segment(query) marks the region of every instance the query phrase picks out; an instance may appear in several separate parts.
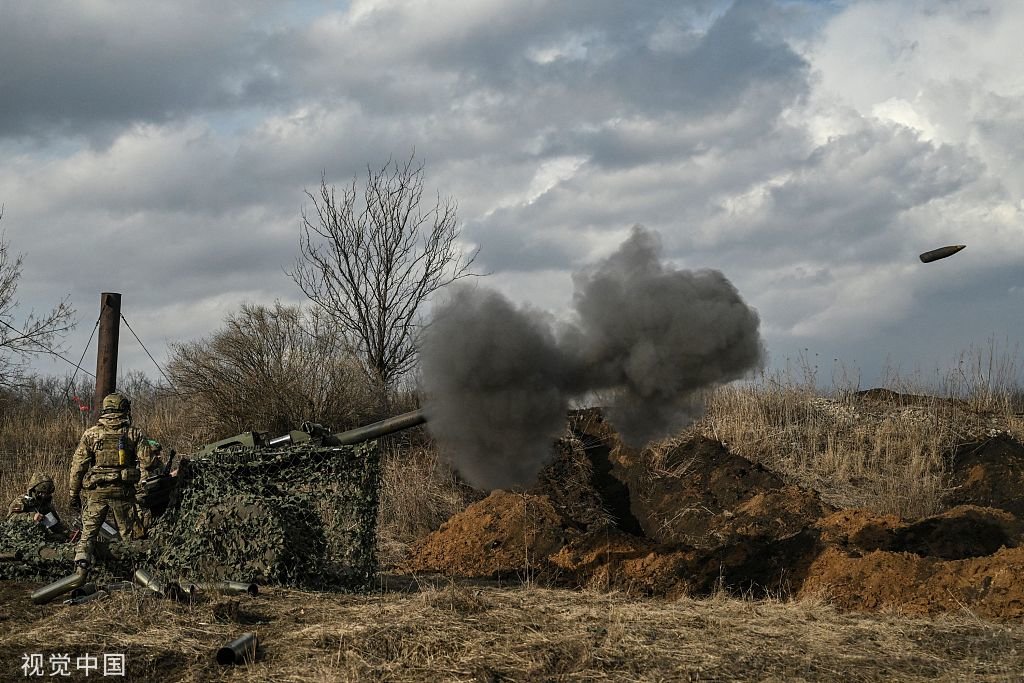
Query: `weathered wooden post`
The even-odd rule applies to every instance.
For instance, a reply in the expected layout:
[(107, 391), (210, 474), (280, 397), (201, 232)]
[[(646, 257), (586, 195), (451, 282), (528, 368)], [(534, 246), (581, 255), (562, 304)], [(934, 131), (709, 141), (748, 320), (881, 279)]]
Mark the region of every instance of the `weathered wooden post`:
[(98, 416), (102, 406), (103, 398), (116, 390), (117, 362), (119, 331), (121, 293), (106, 292), (101, 294), (101, 303), (98, 332), (95, 397), (93, 408), (94, 415)]

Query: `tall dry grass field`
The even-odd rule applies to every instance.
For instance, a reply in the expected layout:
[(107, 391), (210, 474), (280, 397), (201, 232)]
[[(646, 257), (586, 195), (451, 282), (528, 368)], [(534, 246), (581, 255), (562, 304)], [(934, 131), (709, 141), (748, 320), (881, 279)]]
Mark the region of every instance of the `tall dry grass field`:
[(858, 391), (847, 383), (837, 383), (828, 392), (818, 389), (814, 369), (804, 364), (802, 372), (763, 375), (754, 381), (720, 387), (709, 394), (706, 414), (695, 428), (708, 436), (724, 442), (735, 452), (775, 471), (791, 482), (819, 491), (826, 502), (842, 507), (858, 507), (911, 519), (939, 512), (948, 484), (949, 457), (955, 448), (1001, 431), (1024, 438), (1024, 398), (1020, 386), (1015, 353), (1003, 353), (993, 344), (985, 350), (965, 353), (955, 369), (926, 381), (920, 377), (905, 378), (890, 372), (883, 390)]
[[(1020, 390), (1017, 352), (994, 344), (964, 353), (953, 371), (927, 379), (888, 374), (885, 391), (860, 392), (848, 381), (836, 382), (830, 390), (819, 389), (815, 369), (804, 363), (798, 369), (721, 387), (709, 393), (705, 417), (687, 431), (651, 447), (655, 455), (695, 430), (726, 443), (732, 451), (763, 464), (791, 482), (819, 491), (825, 501), (841, 507), (859, 507), (912, 519), (940, 511), (947, 486), (948, 457), (953, 448), (1000, 430), (1024, 439), (1024, 395)], [(385, 440), (381, 488), (380, 537), (382, 558), (397, 562), (404, 558), (410, 545), (480, 496), (458, 482), (429, 439), (399, 435)], [(0, 395), (0, 503), (20, 496), (33, 472), (41, 471), (55, 478), (58, 509), (67, 509), (66, 482), (71, 455), (87, 423), (62, 394), (62, 382), (46, 379), (30, 390)], [(118, 382), (133, 399), (133, 418), (148, 434), (182, 453), (194, 452), (200, 445), (223, 437), (220, 417), (196, 410), (195, 401), (157, 388), (142, 376), (130, 376)], [(389, 399), (392, 414), (415, 408), (418, 397), (406, 391)]]

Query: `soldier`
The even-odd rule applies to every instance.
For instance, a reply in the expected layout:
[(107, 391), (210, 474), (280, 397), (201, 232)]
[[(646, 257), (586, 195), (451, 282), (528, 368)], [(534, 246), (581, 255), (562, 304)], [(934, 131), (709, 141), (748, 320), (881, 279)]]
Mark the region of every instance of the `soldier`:
[(162, 445), (157, 441), (149, 439), (148, 443), (151, 455), (149, 464), (142, 473), (142, 478), (136, 487), (136, 514), (144, 530), (148, 531), (157, 517), (164, 512), (170, 490), (173, 485), (172, 477), (177, 475), (177, 469), (170, 474), (167, 469), (175, 455), (173, 448), (165, 462)]
[(148, 439), (138, 427), (131, 426), (130, 401), (119, 393), (111, 393), (103, 399), (101, 414), (96, 425), (85, 431), (72, 459), (69, 482), (72, 505), (82, 509), (82, 533), (76, 548), (75, 561), (80, 569), (87, 570), (92, 563), (95, 538), (109, 510), (113, 512), (121, 538), (127, 541), (143, 537), (144, 533), (135, 513), (135, 487), (141, 478), (141, 472), (152, 467), (152, 454)]
[(39, 472), (33, 474), (26, 494), (12, 502), (8, 509), (8, 519), (20, 516), (40, 525), (51, 535), (64, 539), (67, 535), (67, 529), (52, 506), (52, 496), (55, 489), (52, 478)]

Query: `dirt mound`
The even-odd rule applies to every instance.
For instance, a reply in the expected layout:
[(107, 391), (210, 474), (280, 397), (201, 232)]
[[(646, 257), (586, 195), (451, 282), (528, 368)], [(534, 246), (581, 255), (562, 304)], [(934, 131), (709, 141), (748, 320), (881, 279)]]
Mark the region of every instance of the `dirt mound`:
[[(758, 597), (827, 594), (842, 608), (866, 610), (888, 608), (921, 613), (966, 607), (992, 617), (1024, 616), (1024, 588), (1016, 588), (1012, 579), (1024, 568), (1023, 526), (1012, 513), (1014, 505), (1024, 506), (1024, 447), (1009, 438), (992, 439), (960, 454), (955, 471), (964, 479), (956, 493), (995, 505), (964, 504), (937, 515), (912, 522), (856, 509), (838, 510), (822, 502), (816, 492), (787, 484), (773, 472), (729, 451), (721, 442), (695, 435), (665, 450), (635, 451), (623, 446), (599, 411), (586, 410), (570, 416), (571, 435), (560, 441), (558, 454), (528, 495), (497, 492), (454, 517), (417, 547), (409, 569), (475, 577), (540, 573), (560, 584), (664, 596), (704, 596), (722, 591)], [(908, 399), (879, 394), (866, 397), (880, 401)]]
[(692, 555), (687, 551), (665, 547), (650, 541), (607, 527), (583, 535), (562, 548), (549, 559), (557, 570), (555, 576), (560, 583), (590, 588), (623, 590), (628, 593), (639, 593), (651, 595), (673, 595), (686, 589), (682, 581), (692, 567)]
[(815, 492), (795, 486), (787, 486), (782, 488), (759, 492), (736, 506), (713, 517), (708, 521), (707, 530), (710, 539), (715, 539), (722, 544), (740, 543), (746, 538), (765, 538), (780, 539), (789, 537), (812, 526), (817, 520), (835, 509), (822, 502)]
[(1024, 445), (1009, 435), (1002, 434), (982, 441), (958, 447), (951, 455), (953, 490), (948, 499), (951, 505), (965, 504), (996, 508), (1008, 511), (1017, 516), (1024, 516)]
[(877, 551), (861, 556), (849, 553), (839, 548), (828, 548), (813, 561), (799, 595), (823, 595), (840, 608), (856, 610), (894, 610), (909, 614), (926, 614), (966, 608), (981, 616), (1001, 618), (1016, 618), (1024, 616), (1024, 585), (1018, 580), (1024, 570), (1024, 548), (1004, 549), (991, 556), (955, 561), (948, 561), (905, 553)]
[(593, 528), (599, 528), (618, 522), (608, 510), (605, 501), (595, 483), (595, 470), (587, 450), (579, 440), (562, 439), (556, 446), (555, 457), (539, 474), (537, 484), (529, 490), (530, 494), (547, 497), (556, 511), (572, 526), (581, 531)]
[(871, 550), (888, 547), (893, 530), (904, 527), (904, 522), (896, 515), (879, 515), (863, 509), (841, 509), (818, 520), (814, 527), (821, 531), (821, 542), (843, 548), (853, 548)]
[(720, 442), (700, 436), (694, 436), (653, 461), (641, 459), (619, 468), (619, 474), (626, 482), (632, 494), (632, 510), (647, 537), (662, 543), (679, 543), (700, 548), (712, 548), (739, 536), (757, 536), (770, 533), (778, 537), (786, 536), (808, 526), (831, 509), (820, 501), (812, 492), (785, 486), (782, 479), (762, 466), (730, 452)]
[(515, 494), (499, 490), (456, 515), (414, 547), (407, 569), (411, 571), (436, 572), (467, 577), (493, 577), (529, 574), (546, 568), (546, 558), (557, 552), (566, 542), (567, 525), (546, 496)]
[(863, 510), (841, 510), (823, 518), (814, 526), (822, 532), (822, 542), (849, 550), (907, 552), (922, 556), (953, 560), (990, 555), (1003, 547), (1015, 547), (1020, 544), (1020, 524), (1014, 516), (1002, 510), (972, 506), (959, 506), (941, 514), (913, 522), (905, 522), (892, 515), (882, 516)]

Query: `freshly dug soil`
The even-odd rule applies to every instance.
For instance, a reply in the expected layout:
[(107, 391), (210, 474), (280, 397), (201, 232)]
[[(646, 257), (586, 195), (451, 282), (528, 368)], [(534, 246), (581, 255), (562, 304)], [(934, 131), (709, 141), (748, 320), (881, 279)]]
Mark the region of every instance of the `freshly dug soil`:
[(692, 565), (692, 554), (686, 550), (665, 547), (643, 538), (623, 533), (611, 526), (586, 533), (558, 551), (550, 560), (556, 570), (554, 576), (561, 584), (605, 590), (614, 590), (651, 595), (673, 595), (686, 591), (684, 581)]
[(499, 490), (453, 517), (413, 548), (412, 557), (407, 567), (408, 571), (437, 572), (467, 577), (525, 576), (547, 568), (547, 557), (555, 553), (566, 543), (567, 525), (546, 496), (515, 494)]
[(699, 548), (713, 548), (742, 536), (757, 536), (771, 533), (779, 537), (786, 536), (808, 526), (831, 508), (822, 503), (813, 492), (785, 486), (782, 479), (762, 466), (730, 452), (718, 441), (696, 435), (665, 454), (656, 472), (642, 458), (620, 466), (616, 470), (631, 491), (632, 511), (647, 537), (662, 543), (683, 544)]
[(1003, 510), (973, 506), (959, 506), (941, 514), (908, 523), (892, 515), (879, 516), (864, 510), (840, 510), (819, 520), (815, 527), (821, 531), (823, 542), (849, 550), (907, 552), (922, 556), (953, 560), (991, 555), (1003, 547), (1017, 547), (1020, 543), (1021, 525), (1013, 515)]
[(748, 538), (760, 538), (783, 539), (810, 528), (818, 519), (833, 512), (834, 508), (822, 502), (815, 492), (795, 486), (787, 486), (782, 488), (759, 492), (732, 508), (713, 517), (708, 521), (707, 530), (710, 539), (714, 539), (721, 544), (732, 544), (739, 543)]
[(948, 498), (949, 505), (960, 505), (965, 504), (996, 508), (1008, 511), (1019, 517), (1024, 516), (1024, 445), (1009, 435), (1003, 434), (982, 441), (958, 447), (951, 455), (953, 490)]
[(967, 609), (978, 615), (996, 618), (1018, 618), (1024, 615), (1024, 584), (1020, 580), (1024, 567), (1024, 548), (1004, 549), (990, 556), (954, 561), (947, 561), (905, 553), (876, 551), (860, 556), (832, 547), (820, 554), (811, 565), (799, 595), (824, 595), (837, 607), (854, 610), (892, 610), (907, 614), (928, 614), (943, 611)]
[(594, 482), (594, 467), (587, 451), (579, 440), (562, 440), (557, 444), (554, 459), (539, 473), (537, 482), (527, 493), (539, 496), (546, 496), (554, 508), (567, 524), (580, 531), (601, 527), (618, 522), (607, 509), (605, 501)]
[[(559, 443), (559, 452), (529, 494), (494, 493), (460, 513), (418, 545), (408, 569), (471, 577), (536, 574), (563, 585), (663, 596), (705, 596), (721, 591), (755, 597), (826, 595), (840, 608), (858, 610), (892, 609), (921, 614), (963, 608), (994, 618), (1024, 617), (1024, 585), (1017, 580), (1024, 570), (1024, 526), (1014, 514), (1024, 503), (1024, 446), (1004, 436), (962, 450), (954, 460), (955, 500), (968, 500), (941, 514), (915, 521), (853, 509), (838, 510), (822, 502), (814, 491), (786, 485), (778, 475), (735, 454), (719, 442), (694, 435), (662, 455), (625, 449), (599, 411), (585, 410), (570, 416), (571, 436)], [(869, 397), (879, 401), (896, 399), (881, 395)]]

